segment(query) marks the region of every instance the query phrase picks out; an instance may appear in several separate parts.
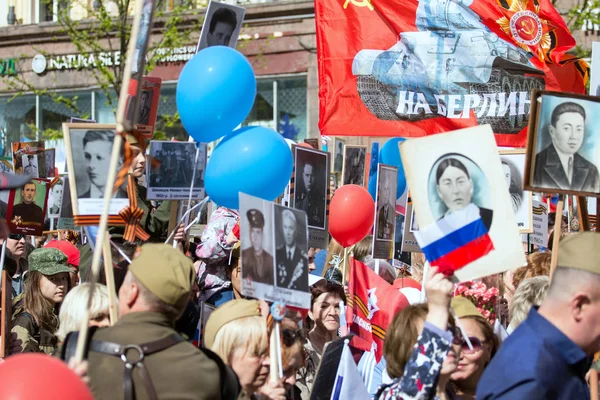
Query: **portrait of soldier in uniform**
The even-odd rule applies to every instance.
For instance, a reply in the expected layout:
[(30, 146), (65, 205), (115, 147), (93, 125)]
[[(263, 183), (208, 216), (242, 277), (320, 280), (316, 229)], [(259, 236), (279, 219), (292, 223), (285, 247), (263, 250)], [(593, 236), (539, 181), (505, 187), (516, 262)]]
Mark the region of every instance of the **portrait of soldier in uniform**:
[(262, 212), (256, 209), (249, 209), (246, 214), (250, 230), (250, 237), (251, 247), (242, 250), (242, 279), (272, 285), (274, 284), (273, 261), (273, 256), (263, 249), (263, 238), (265, 221)]
[(20, 217), (22, 223), (35, 223), (42, 224), (44, 220), (43, 209), (35, 203), (35, 201), (37, 190), (37, 185), (34, 183), (27, 183), (21, 190), (21, 203), (14, 205), (12, 213), (12, 217)]
[(326, 154), (319, 153), (304, 149), (296, 148), (297, 159), (296, 164), (295, 180), (296, 184), (295, 199), (295, 208), (306, 212), (309, 226), (320, 229), (325, 229), (326, 200), (327, 186)]
[(356, 184), (354, 185), (364, 186), (365, 182), (366, 169), (366, 159), (367, 149), (363, 146), (360, 147), (356, 146), (346, 146), (345, 150), (343, 180), (343, 184)]
[(299, 217), (304, 217), (301, 213), (285, 207), (275, 206), (276, 224), (276, 242), (277, 246), (276, 255), (276, 264), (277, 268), (276, 272), (277, 286), (281, 288), (303, 291), (308, 292), (308, 267), (307, 234), (306, 227)]
[(35, 155), (30, 154), (28, 155), (23, 155), (22, 157), (22, 161), (24, 169), (24, 174), (35, 178), (39, 178), (39, 173), (37, 156)]
[[(551, 141), (549, 145), (535, 155), (535, 160), (533, 172), (532, 185), (541, 188), (600, 193), (600, 179), (597, 167), (580, 153), (584, 144), (586, 132), (586, 109), (580, 104), (573, 101), (564, 101), (555, 107), (552, 111), (547, 131)], [(539, 129), (538, 137), (545, 134), (545, 130)]]
[[(391, 177), (385, 176), (381, 179), (381, 183), (379, 190), (378, 208), (377, 215), (377, 239), (387, 240), (391, 240), (394, 231), (395, 217), (395, 193), (392, 196), (390, 184)], [(381, 169), (381, 172), (387, 173), (389, 171)]]

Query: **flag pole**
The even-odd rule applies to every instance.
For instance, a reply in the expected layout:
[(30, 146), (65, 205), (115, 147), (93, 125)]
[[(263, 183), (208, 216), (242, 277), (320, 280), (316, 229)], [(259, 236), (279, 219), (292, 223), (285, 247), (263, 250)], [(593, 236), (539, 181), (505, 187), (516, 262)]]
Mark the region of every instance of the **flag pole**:
[(343, 272), (342, 281), (342, 286), (345, 286), (347, 282), (347, 275), (348, 255), (348, 249), (346, 246), (344, 249)]

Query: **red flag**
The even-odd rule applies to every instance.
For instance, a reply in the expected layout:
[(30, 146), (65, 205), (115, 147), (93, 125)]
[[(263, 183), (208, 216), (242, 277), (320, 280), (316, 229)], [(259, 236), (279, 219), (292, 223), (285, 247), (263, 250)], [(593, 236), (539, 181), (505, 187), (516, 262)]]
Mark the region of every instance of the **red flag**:
[(383, 354), (383, 345), (387, 329), (395, 314), (405, 307), (409, 305), (407, 298), (400, 292), (364, 264), (351, 258), (351, 271), (349, 285), (349, 294), (347, 315), (351, 333), (355, 335), (352, 340), (352, 346), (365, 351), (370, 351), (373, 344), (375, 344), (376, 361), (379, 362)]
[(498, 145), (524, 147), (530, 106), (530, 92), (534, 88), (569, 92), (584, 93), (589, 70), (586, 63), (564, 54), (576, 44), (564, 22), (549, 0), (407, 0), (400, 3), (389, 0), (315, 0), (319, 73), (320, 129), (323, 135), (391, 136), (416, 137), (487, 123), (492, 125)]

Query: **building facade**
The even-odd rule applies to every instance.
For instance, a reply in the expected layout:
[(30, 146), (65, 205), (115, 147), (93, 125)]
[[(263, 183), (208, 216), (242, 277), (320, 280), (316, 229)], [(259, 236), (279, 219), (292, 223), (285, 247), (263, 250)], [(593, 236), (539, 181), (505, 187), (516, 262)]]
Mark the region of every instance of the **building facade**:
[[(36, 14), (35, 2), (44, 0), (31, 1), (31, 7), (12, 10), (19, 21), (19, 10), (35, 23), (25, 24), (28, 20), (21, 18), (22, 23), (0, 27), (0, 89), (0, 129), (5, 156), (11, 142), (40, 139), (40, 133), (60, 129), (63, 122), (68, 122), (71, 117), (86, 116), (100, 123), (115, 123), (115, 115), (105, 92), (99, 87), (94, 74), (98, 64), (109, 65), (125, 62), (124, 55), (105, 46), (106, 52), (94, 53), (80, 53), (58, 24), (44, 14)], [(318, 136), (318, 105), (314, 9), (312, 0), (243, 5), (247, 12), (237, 48), (251, 61), (257, 78), (257, 93), (254, 106), (244, 125), (259, 125), (269, 127), (297, 140)], [(184, 65), (195, 53), (199, 32), (192, 34), (190, 44), (173, 48), (160, 49), (161, 58), (149, 75), (163, 78), (157, 128), (169, 137), (186, 140), (187, 136), (181, 124), (167, 124), (163, 117), (172, 117), (176, 111), (175, 93), (178, 77)], [(42, 94), (15, 91), (14, 84), (18, 79), (36, 88), (55, 92), (75, 103), (80, 115), (74, 115), (73, 109)], [(154, 40), (162, 35), (161, 20), (157, 18), (152, 34)], [(87, 23), (82, 19), (81, 29), (85, 29)], [(8, 0), (0, 0), (0, 11), (3, 5)], [(116, 105), (116, 93), (110, 100)], [(0, 20), (6, 18), (0, 12)]]

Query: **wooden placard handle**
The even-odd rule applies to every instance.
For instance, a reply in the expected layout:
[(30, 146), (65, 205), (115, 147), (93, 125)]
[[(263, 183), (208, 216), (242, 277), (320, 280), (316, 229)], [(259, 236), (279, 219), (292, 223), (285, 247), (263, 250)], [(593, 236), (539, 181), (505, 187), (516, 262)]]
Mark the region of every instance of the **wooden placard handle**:
[(559, 247), (562, 225), (562, 216), (564, 205), (564, 195), (560, 194), (558, 200), (557, 207), (556, 205), (555, 221), (553, 233), (553, 238), (551, 259), (550, 278), (551, 280), (555, 270), (557, 266)]
[(8, 356), (10, 347), (9, 346), (11, 329), (12, 311), (12, 277), (3, 269), (1, 273), (2, 275), (2, 284), (1, 308), (2, 316), (0, 324), (0, 333), (1, 337), (0, 348), (0, 358), (4, 358)]

